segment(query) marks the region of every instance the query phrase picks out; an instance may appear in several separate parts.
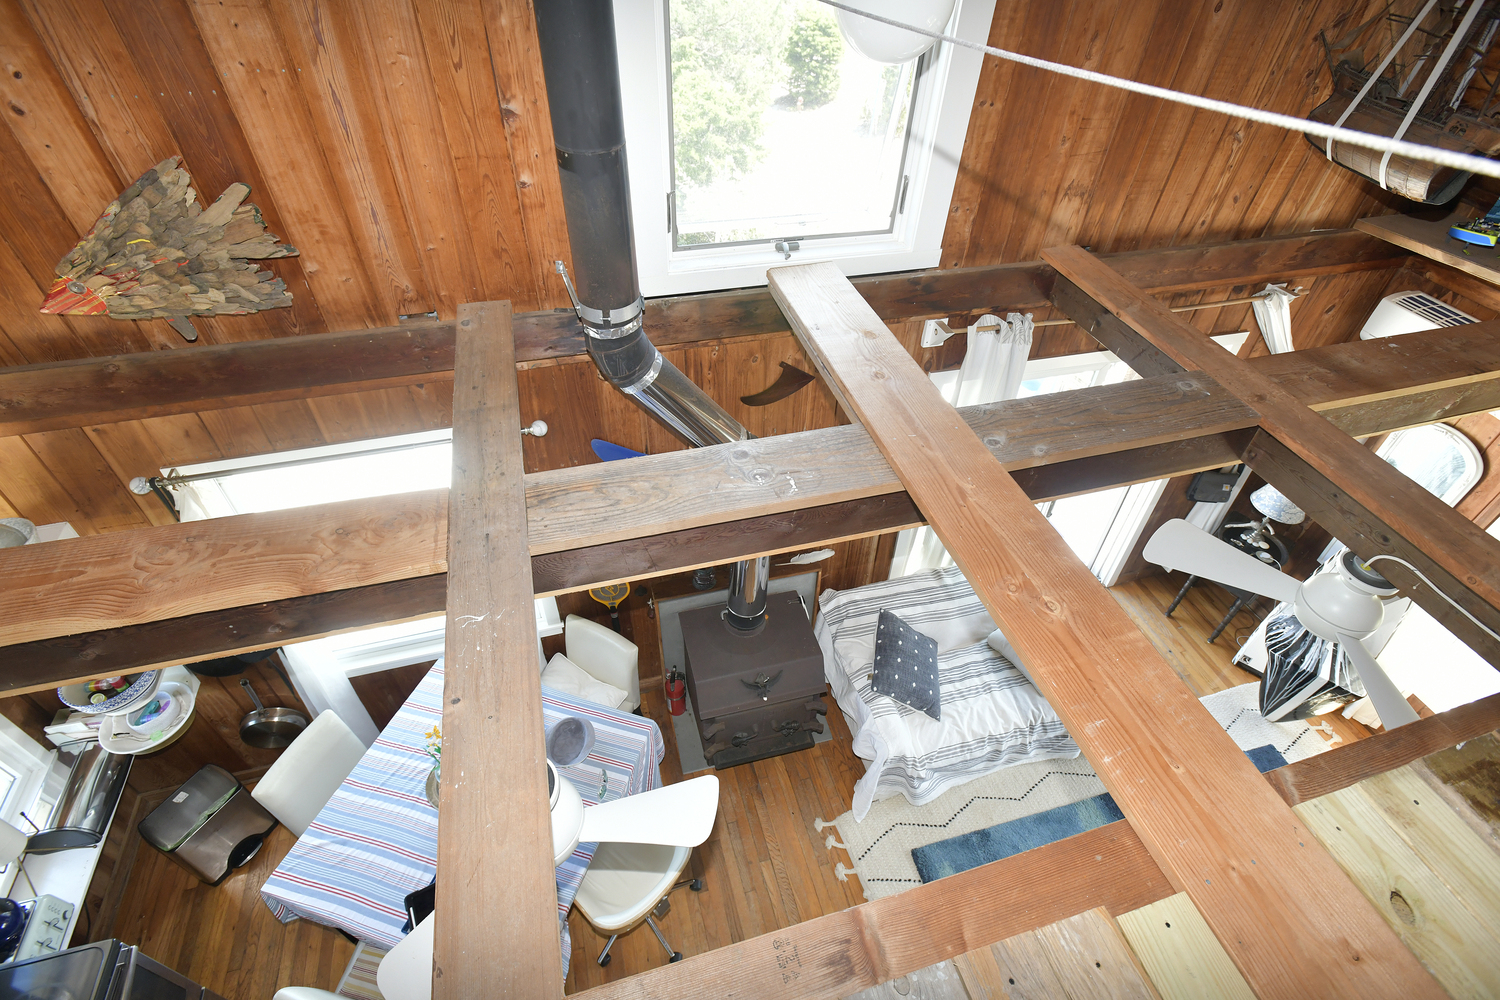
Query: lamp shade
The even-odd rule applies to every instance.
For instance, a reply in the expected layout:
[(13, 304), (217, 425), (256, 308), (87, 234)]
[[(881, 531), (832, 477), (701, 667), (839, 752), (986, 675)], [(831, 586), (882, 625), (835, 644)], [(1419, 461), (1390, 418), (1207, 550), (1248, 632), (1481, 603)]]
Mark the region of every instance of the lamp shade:
[[(842, 35), (851, 48), (874, 61), (889, 64), (902, 64), (918, 57), (936, 43), (934, 39), (843, 10), (836, 10), (836, 16)], [(931, 31), (941, 32), (950, 20), (956, 0), (844, 0), (849, 6)]]
[(20, 856), (26, 847), (28, 836), (25, 832), (6, 822), (0, 820), (0, 865), (9, 864)]
[(1271, 485), (1266, 485), (1252, 493), (1250, 499), (1252, 504), (1258, 511), (1276, 521), (1287, 524), (1298, 524), (1307, 518), (1305, 512), (1294, 504)]

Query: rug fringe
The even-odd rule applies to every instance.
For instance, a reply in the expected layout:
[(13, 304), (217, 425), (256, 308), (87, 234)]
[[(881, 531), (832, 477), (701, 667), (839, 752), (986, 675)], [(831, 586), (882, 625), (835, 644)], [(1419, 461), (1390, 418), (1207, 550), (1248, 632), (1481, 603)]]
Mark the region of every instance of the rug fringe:
[(830, 834), (825, 841), (825, 847), (830, 850), (837, 848), (847, 851), (849, 850), (846, 844), (838, 842), (833, 834)]
[(857, 875), (858, 873), (856, 869), (840, 862), (836, 864), (834, 872), (837, 879), (842, 882), (846, 882), (850, 874)]
[(815, 818), (814, 823), (815, 831), (821, 833), (824, 828), (827, 827), (835, 826), (835, 822), (822, 820), (821, 818)]

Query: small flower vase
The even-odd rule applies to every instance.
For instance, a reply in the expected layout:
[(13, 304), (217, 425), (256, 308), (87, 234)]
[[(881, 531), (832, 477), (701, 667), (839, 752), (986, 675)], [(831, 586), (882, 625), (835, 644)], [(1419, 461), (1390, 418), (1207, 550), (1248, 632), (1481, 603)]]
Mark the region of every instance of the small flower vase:
[(441, 762), (439, 758), (434, 764), (426, 780), (425, 791), (427, 799), (434, 809), (438, 808), (439, 793), (441, 776), (440, 777)]

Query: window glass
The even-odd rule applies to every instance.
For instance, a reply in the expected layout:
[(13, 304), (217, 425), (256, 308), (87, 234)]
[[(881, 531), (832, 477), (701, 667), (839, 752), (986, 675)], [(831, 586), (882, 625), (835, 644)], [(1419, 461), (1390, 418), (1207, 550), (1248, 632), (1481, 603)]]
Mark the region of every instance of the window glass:
[(876, 63), (847, 47), (830, 8), (813, 0), (671, 0), (668, 11), (670, 72), (674, 250), (776, 240), (891, 232), (902, 201), (903, 171), (915, 85), (923, 59), (895, 67)]
[(1457, 503), (1478, 481), (1483, 471), (1483, 462), (1476, 447), (1461, 433), (1444, 424), (1433, 424), (1396, 432), (1389, 436), (1378, 450), (1378, 454), (1402, 473), (1451, 506)]

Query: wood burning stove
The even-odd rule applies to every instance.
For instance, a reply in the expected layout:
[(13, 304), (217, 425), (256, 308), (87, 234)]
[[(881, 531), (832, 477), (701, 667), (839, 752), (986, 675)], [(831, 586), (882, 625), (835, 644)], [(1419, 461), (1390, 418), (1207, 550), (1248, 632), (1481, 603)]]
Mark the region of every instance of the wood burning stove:
[(827, 709), (822, 697), (826, 687), (822, 670), (822, 654), (800, 596), (794, 590), (768, 596), (765, 621), (756, 629), (745, 632), (726, 621), (723, 606), (701, 608), (680, 613), (688, 689), (707, 760), (719, 769), (813, 746), (813, 733), (822, 733)]

